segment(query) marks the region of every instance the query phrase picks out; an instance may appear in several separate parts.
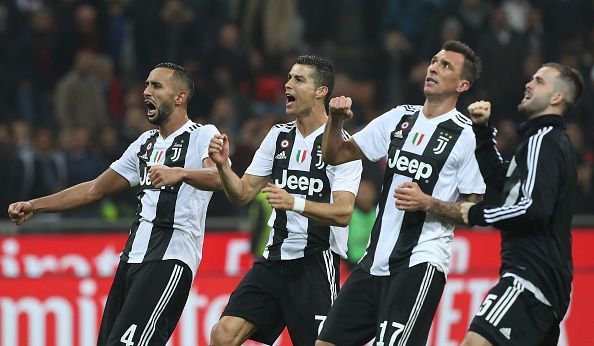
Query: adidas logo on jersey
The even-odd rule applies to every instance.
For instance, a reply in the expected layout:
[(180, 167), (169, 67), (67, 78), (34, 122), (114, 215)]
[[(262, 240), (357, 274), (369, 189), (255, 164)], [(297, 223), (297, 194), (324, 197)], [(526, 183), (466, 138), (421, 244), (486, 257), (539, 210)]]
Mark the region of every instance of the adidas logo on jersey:
[(406, 173), (403, 175), (414, 177), (415, 180), (419, 180), (421, 178), (426, 179), (430, 177), (434, 168), (431, 165), (414, 158), (410, 158), (403, 154), (401, 156), (401, 151), (399, 148), (395, 153), (393, 158), (388, 159), (388, 167), (393, 168), (402, 173)]
[(275, 158), (276, 159), (282, 160), (283, 159), (287, 159), (287, 157), (285, 151), (282, 151), (282, 152), (276, 155)]
[(397, 138), (401, 139), (403, 138), (403, 134), (402, 130), (398, 130), (398, 131), (394, 133), (394, 137)]
[(500, 328), (499, 330), (503, 336), (507, 338), (509, 341), (511, 338), (511, 328)]
[(321, 192), (324, 187), (323, 181), (321, 179), (313, 178), (309, 178), (305, 176), (297, 176), (288, 174), (287, 170), (283, 170), (281, 180), (275, 179), (275, 183), (279, 188), (283, 188), (287, 187), (290, 192), (294, 193), (312, 195)]

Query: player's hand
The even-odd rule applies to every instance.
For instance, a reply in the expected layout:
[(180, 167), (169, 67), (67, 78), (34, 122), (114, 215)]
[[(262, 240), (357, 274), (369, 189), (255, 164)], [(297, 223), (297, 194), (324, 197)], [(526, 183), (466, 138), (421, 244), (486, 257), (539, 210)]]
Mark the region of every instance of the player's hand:
[(32, 217), (34, 213), (32, 203), (29, 201), (23, 201), (19, 202), (16, 202), (9, 205), (8, 209), (8, 213), (11, 219), (16, 225), (20, 225)]
[(491, 103), (488, 101), (481, 101), (483, 100), (474, 102), (468, 106), (468, 109), (472, 122), (476, 125), (488, 126), (488, 122), (491, 112)]
[(341, 96), (339, 97), (335, 97), (330, 100), (329, 105), (329, 116), (335, 117), (337, 118), (348, 119), (352, 117), (353, 113), (351, 109), (352, 103), (352, 99), (349, 97)]
[(469, 209), (476, 203), (468, 202), (464, 202), (460, 204), (460, 212), (462, 219), (467, 226), (469, 223)]
[(170, 167), (163, 165), (154, 165), (149, 168), (148, 175), (152, 185), (157, 188), (160, 188), (164, 186), (171, 185), (175, 184), (179, 182), (183, 179), (183, 170), (178, 167)]
[(432, 202), (432, 197), (424, 193), (420, 188), (417, 183), (411, 182), (406, 182), (399, 185), (396, 189), (394, 193), (395, 203), (397, 209), (407, 211), (427, 211), (431, 208)]
[(211, 140), (209, 144), (209, 148), (208, 150), (209, 156), (214, 163), (218, 165), (222, 165), (228, 163), (229, 151), (229, 140), (227, 134), (215, 134)]
[(278, 187), (272, 183), (268, 183), (266, 187), (261, 191), (267, 194), (266, 198), (273, 208), (280, 210), (292, 210), (294, 203), (294, 197), (285, 190)]

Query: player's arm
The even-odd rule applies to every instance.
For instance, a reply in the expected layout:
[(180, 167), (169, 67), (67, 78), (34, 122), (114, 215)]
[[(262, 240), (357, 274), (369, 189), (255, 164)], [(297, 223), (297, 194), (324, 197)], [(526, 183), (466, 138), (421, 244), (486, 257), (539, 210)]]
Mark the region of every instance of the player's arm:
[(571, 153), (563, 151), (555, 139), (546, 134), (529, 141), (527, 151), (533, 155), (528, 159), (533, 160), (532, 164), (527, 164), (527, 170), (522, 173), (519, 190), (519, 196), (513, 204), (502, 206), (492, 206), (481, 203), (469, 206), (466, 214), (470, 225), (492, 225), (500, 229), (527, 230), (532, 230), (536, 227), (540, 227), (549, 223), (552, 215), (558, 207), (556, 201), (559, 194), (560, 181), (565, 179), (567, 167), (571, 165)]
[(267, 193), (266, 197), (271, 206), (277, 210), (292, 211), (298, 212), (308, 218), (323, 224), (344, 227), (349, 224), (354, 208), (355, 196), (352, 192), (344, 191), (333, 191), (333, 203), (323, 203), (311, 201), (300, 198), (296, 198), (285, 190), (278, 187), (271, 183), (269, 183), (262, 191)]
[(217, 168), (210, 158), (206, 157), (202, 162), (204, 168), (190, 169), (179, 167), (170, 167), (163, 165), (156, 165), (149, 168), (148, 175), (152, 183), (156, 188), (160, 188), (163, 186), (172, 185), (182, 181), (198, 189), (210, 191), (216, 191), (222, 188), (221, 180)]
[(257, 176), (249, 174), (244, 174), (243, 178), (239, 178), (231, 168), (229, 160), (229, 142), (227, 134), (215, 134), (211, 140), (209, 147), (209, 155), (211, 159), (215, 164), (217, 170), (224, 190), (227, 197), (232, 204), (236, 206), (242, 206), (253, 200), (256, 196), (266, 185), (270, 180), (270, 176)]
[(495, 136), (496, 132), (495, 128), (489, 124), (489, 120), (491, 112), (491, 105), (489, 101), (477, 101), (469, 105), (468, 109), (470, 117), (473, 123), (473, 130), (475, 134), (476, 142), (475, 156), (480, 168), (481, 173), (488, 185), (498, 191), (502, 191), (505, 178), (505, 173), (509, 164), (503, 160), (496, 146)]
[(396, 202), (396, 206), (399, 210), (410, 211), (424, 211), (432, 214), (449, 222), (461, 225), (468, 225), (468, 220), (464, 218), (467, 207), (479, 202), (483, 199), (481, 194), (461, 194), (458, 202), (446, 202), (435, 198), (422, 192), (417, 183), (409, 182), (405, 182), (397, 187), (394, 193)]
[(329, 110), (330, 110), (322, 141), (322, 146), (323, 160), (329, 164), (336, 165), (360, 159), (366, 158), (361, 150), (352, 138), (345, 140), (343, 137), (343, 125), (344, 121), (352, 117), (353, 113), (351, 110), (352, 101), (350, 97), (341, 96), (330, 99)]
[(84, 182), (61, 191), (54, 194), (27, 201), (12, 203), (8, 209), (8, 213), (13, 222), (19, 225), (26, 221), (37, 212), (48, 213), (66, 211), (87, 205), (100, 200), (105, 197), (130, 187), (129, 182), (123, 177), (112, 169), (109, 168), (95, 179), (91, 181)]

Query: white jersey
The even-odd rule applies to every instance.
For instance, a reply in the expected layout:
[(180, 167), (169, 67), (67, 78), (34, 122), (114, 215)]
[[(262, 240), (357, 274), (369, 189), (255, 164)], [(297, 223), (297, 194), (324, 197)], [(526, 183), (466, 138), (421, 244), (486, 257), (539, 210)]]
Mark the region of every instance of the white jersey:
[(366, 253), (360, 263), (371, 275), (386, 276), (420, 263), (429, 262), (434, 263), (447, 275), (449, 267), (450, 253), (450, 242), (453, 238), (454, 225), (446, 223), (425, 212), (405, 212), (395, 208), (394, 190), (404, 182), (417, 182), (423, 192), (443, 201), (452, 202), (457, 201), (460, 194), (484, 194), (485, 186), (474, 154), (475, 140), (470, 120), (455, 109), (443, 115), (428, 120), (422, 112), (422, 107), (406, 105), (391, 110), (370, 122), (363, 130), (353, 135), (353, 139), (367, 158), (373, 162), (386, 157), (387, 164), (377, 216)]
[(127, 263), (137, 263), (173, 259), (180, 260), (188, 265), (195, 274), (201, 260), (203, 243), (206, 211), (213, 191), (204, 191), (182, 182), (156, 189), (148, 177), (148, 168), (154, 165), (162, 165), (195, 169), (203, 168), (202, 161), (208, 157), (208, 148), (210, 140), (219, 131), (212, 125), (200, 125), (189, 121), (165, 139), (161, 137), (158, 130), (151, 130), (144, 133), (130, 145), (121, 158), (111, 164), (112, 169), (129, 181), (131, 186), (140, 185), (141, 189), (138, 195), (139, 202), (136, 219), (132, 226), (128, 240), (120, 258)]
[[(246, 170), (246, 174), (258, 176), (271, 176), (274, 183), (294, 196), (321, 203), (333, 203), (332, 191), (347, 191), (356, 195), (363, 166), (359, 160), (335, 166), (327, 165), (322, 159), (321, 145), (325, 125), (319, 128), (305, 138), (299, 131), (294, 121), (290, 123), (275, 125), (270, 131), (255, 154), (251, 164)], [(321, 252), (329, 248), (346, 259), (348, 227), (326, 226), (292, 211), (282, 211), (274, 209), (268, 223), (271, 228), (269, 239), (263, 256), (271, 260), (290, 260)], [(344, 137), (349, 136), (344, 131)]]

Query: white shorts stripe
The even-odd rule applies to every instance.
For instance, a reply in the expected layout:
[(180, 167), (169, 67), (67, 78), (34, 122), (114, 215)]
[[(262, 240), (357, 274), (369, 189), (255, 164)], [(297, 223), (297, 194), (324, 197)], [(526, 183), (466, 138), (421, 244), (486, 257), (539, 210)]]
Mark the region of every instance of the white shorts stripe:
[(507, 288), (503, 295), (499, 298), (495, 304), (491, 309), (487, 315), (486, 320), (488, 321), (492, 318), (496, 311), (498, 311), (500, 307), (508, 298), (511, 294), (512, 293), (512, 289), (511, 287), (507, 287)]
[(513, 304), (519, 295), (523, 292), (524, 288), (519, 281), (515, 280), (514, 281), (514, 293), (505, 306), (497, 318), (493, 323), (494, 326), (497, 326), (501, 320), (505, 315), (509, 309)]
[(516, 280), (514, 280), (514, 286), (507, 289), (505, 293), (488, 315), (486, 320), (495, 326), (496, 326), (503, 317), (507, 312), (518, 296), (523, 290), (523, 286)]
[(336, 285), (336, 277), (335, 273), (333, 256), (331, 250), (327, 250), (322, 253), (324, 260), (326, 268), (327, 277), (330, 287), (331, 301), (331, 305), (332, 305), (337, 296)]
[(435, 271), (435, 267), (429, 263), (422, 281), (420, 289), (415, 301), (414, 305), (408, 320), (406, 324), (401, 338), (398, 343), (398, 346), (405, 346), (411, 333), (417, 318), (422, 307), (432, 281), (433, 275)]
[(169, 280), (147, 323), (138, 343), (138, 346), (142, 346), (147, 345), (155, 330), (155, 326), (158, 319), (172, 296), (175, 289), (181, 278), (183, 271), (183, 267), (176, 264), (173, 270)]

